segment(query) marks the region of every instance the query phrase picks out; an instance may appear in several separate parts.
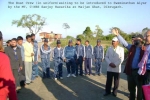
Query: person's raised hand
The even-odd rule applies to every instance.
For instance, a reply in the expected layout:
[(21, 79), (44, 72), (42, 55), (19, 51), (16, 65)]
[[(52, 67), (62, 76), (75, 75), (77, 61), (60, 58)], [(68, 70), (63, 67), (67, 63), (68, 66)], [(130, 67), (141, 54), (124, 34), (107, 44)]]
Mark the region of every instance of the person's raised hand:
[(119, 33), (118, 29), (114, 29), (116, 28), (112, 29), (112, 34), (113, 34), (117, 36), (119, 35)]

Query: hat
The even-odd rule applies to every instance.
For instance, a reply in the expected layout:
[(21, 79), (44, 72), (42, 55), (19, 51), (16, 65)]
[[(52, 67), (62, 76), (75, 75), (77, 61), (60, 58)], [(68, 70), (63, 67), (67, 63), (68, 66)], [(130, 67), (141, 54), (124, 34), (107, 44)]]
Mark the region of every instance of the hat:
[(70, 43), (72, 43), (72, 40), (67, 41)]
[(143, 35), (139, 34), (135, 37), (138, 38), (144, 39)]
[(115, 37), (111, 40), (114, 41), (118, 41), (118, 39), (119, 38)]
[(100, 38), (99, 40), (98, 38), (97, 42), (101, 42)]
[(61, 44), (61, 41), (59, 40), (57, 40), (57, 44)]
[(3, 37), (1, 30), (0, 33), (0, 39), (4, 38)]
[(45, 37), (44, 42), (48, 42), (48, 39), (46, 38)]

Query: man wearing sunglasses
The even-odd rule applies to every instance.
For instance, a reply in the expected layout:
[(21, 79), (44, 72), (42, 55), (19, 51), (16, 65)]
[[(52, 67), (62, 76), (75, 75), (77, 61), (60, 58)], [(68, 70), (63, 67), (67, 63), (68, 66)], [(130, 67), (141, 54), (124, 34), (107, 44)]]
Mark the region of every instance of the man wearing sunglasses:
[(129, 50), (128, 57), (125, 67), (124, 73), (126, 73), (127, 77), (128, 87), (128, 91), (129, 89), (130, 95), (129, 100), (135, 100), (136, 96), (136, 85), (137, 87), (137, 100), (142, 100), (143, 96), (142, 98), (142, 81), (140, 77), (139, 79), (138, 71), (139, 69), (138, 64), (142, 58), (144, 54), (144, 50), (145, 52), (144, 48), (142, 48), (143, 39), (144, 39), (142, 35), (140, 34), (136, 36), (134, 40), (134, 44), (130, 44), (126, 42), (126, 41), (119, 33), (118, 29), (113, 29), (112, 32), (115, 36), (116, 35), (119, 41), (123, 46)]

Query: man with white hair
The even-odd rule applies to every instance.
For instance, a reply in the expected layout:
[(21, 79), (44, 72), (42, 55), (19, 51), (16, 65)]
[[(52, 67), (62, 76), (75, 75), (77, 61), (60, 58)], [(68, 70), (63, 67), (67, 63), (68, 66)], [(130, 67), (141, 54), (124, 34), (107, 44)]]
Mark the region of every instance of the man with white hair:
[(121, 70), (121, 65), (124, 59), (124, 50), (123, 48), (119, 46), (119, 43), (117, 37), (114, 37), (112, 40), (112, 46), (108, 48), (106, 54), (105, 59), (108, 65), (107, 68), (107, 76), (106, 85), (105, 92), (104, 96), (106, 96), (110, 94), (111, 92), (112, 81), (114, 77), (114, 86), (113, 90), (112, 95), (116, 97), (117, 95), (117, 90), (119, 86), (119, 82)]

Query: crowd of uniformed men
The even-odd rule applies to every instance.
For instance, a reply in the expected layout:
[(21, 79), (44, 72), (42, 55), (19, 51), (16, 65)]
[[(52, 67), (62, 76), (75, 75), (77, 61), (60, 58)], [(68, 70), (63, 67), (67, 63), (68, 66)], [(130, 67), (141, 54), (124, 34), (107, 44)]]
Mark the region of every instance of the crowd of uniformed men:
[[(95, 65), (95, 72), (93, 75), (101, 75), (102, 61), (103, 63), (104, 58), (107, 64), (107, 71), (107, 76), (106, 83), (105, 92), (104, 96), (111, 94), (112, 81), (114, 78), (114, 87), (112, 93), (113, 96), (117, 96), (117, 90), (119, 86), (119, 82), (121, 70), (121, 65), (124, 59), (124, 48), (119, 46), (119, 42), (126, 48), (129, 50), (128, 58), (125, 67), (124, 72), (127, 76), (128, 88), (130, 95), (129, 100), (135, 100), (136, 94), (136, 86), (137, 88), (137, 100), (143, 100), (142, 85), (150, 83), (150, 45), (149, 47), (150, 41), (150, 29), (146, 32), (144, 38), (141, 34), (132, 37), (132, 44), (127, 43), (123, 37), (119, 33), (117, 29), (113, 29), (112, 32), (115, 36), (112, 40), (112, 45), (108, 48), (104, 57), (104, 49), (101, 44), (101, 39), (96, 40), (97, 43), (94, 49), (88, 40), (85, 41), (85, 45), (83, 45), (81, 39), (76, 39), (76, 44), (74, 45), (72, 40), (69, 40), (67, 46), (63, 48), (61, 46), (61, 41), (57, 39), (56, 47), (52, 49), (48, 43), (48, 39), (44, 39), (44, 43), (39, 47), (38, 43), (35, 39), (35, 34), (27, 35), (25, 44), (23, 41), (23, 37), (19, 36), (8, 41), (7, 42), (7, 46), (4, 51), (9, 58), (13, 75), (15, 78), (16, 88), (20, 85), (28, 85), (33, 82), (34, 79), (38, 77), (38, 63), (40, 57), (41, 61), (41, 65), (43, 73), (43, 78), (47, 78), (54, 77), (55, 80), (59, 79), (63, 79), (63, 66), (64, 62), (66, 63), (67, 73), (68, 73), (67, 77), (74, 77), (86, 75), (92, 75), (92, 61), (94, 61)], [(53, 58), (54, 66), (54, 73), (51, 77), (50, 70), (51, 66), (50, 65), (50, 60), (51, 56)], [(2, 34), (0, 34), (0, 38), (2, 42)], [(84, 67), (82, 66), (84, 61)], [(145, 43), (142, 41), (146, 40)], [(17, 88), (17, 92), (19, 92), (18, 90)]]

